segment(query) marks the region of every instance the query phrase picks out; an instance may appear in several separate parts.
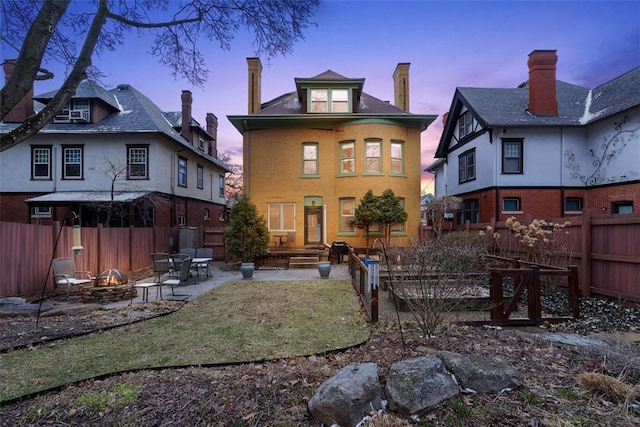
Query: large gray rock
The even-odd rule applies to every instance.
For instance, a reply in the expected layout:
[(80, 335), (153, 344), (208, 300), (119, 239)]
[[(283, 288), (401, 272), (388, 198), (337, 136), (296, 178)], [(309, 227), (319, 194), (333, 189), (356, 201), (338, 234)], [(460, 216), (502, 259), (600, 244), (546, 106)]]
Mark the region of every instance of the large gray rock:
[(523, 383), (523, 378), (512, 366), (491, 358), (482, 356), (449, 352), (440, 352), (436, 355), (442, 359), (447, 369), (453, 373), (462, 387), (466, 389), (470, 389), (480, 393), (495, 393), (507, 388), (515, 389), (521, 387)]
[(440, 359), (434, 356), (427, 356), (394, 363), (388, 371), (385, 390), (390, 410), (406, 415), (414, 415), (422, 413), (459, 393), (459, 387), (450, 373), (446, 371), (444, 364)]
[(309, 402), (308, 407), (314, 418), (328, 426), (336, 424), (342, 427), (352, 427), (358, 423), (373, 410), (378, 410), (382, 408), (381, 395), (381, 389), (378, 374), (378, 369), (376, 363), (362, 363), (344, 367), (334, 376), (321, 385)]

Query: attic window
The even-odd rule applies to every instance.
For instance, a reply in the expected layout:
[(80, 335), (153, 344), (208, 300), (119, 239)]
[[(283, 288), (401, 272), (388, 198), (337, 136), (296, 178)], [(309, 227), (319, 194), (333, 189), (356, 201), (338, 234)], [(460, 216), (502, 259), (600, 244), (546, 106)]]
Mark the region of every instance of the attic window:
[(458, 138), (461, 139), (469, 135), (474, 131), (476, 126), (476, 122), (474, 118), (470, 112), (467, 111), (461, 115), (458, 121)]
[(90, 103), (89, 99), (72, 99), (66, 103), (66, 104), (58, 114), (54, 118), (54, 123), (85, 122), (90, 122)]
[(310, 92), (309, 113), (346, 113), (350, 112), (349, 93), (349, 89), (311, 89)]

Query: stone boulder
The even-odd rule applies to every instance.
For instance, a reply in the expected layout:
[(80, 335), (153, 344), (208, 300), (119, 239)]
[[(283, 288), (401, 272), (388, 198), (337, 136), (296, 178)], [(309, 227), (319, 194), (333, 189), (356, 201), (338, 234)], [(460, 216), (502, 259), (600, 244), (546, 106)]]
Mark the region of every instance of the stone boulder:
[(447, 369), (454, 374), (461, 386), (466, 389), (470, 389), (479, 393), (495, 393), (507, 388), (516, 389), (523, 385), (523, 377), (511, 366), (505, 363), (489, 357), (466, 354), (462, 354), (444, 351), (436, 354), (444, 363)]
[(385, 390), (390, 410), (407, 416), (420, 414), (448, 399), (459, 394), (460, 389), (454, 378), (446, 369), (442, 360), (434, 356), (426, 356), (394, 363), (388, 371)]
[(362, 363), (347, 366), (343, 368), (334, 376), (321, 385), (309, 402), (308, 407), (314, 418), (328, 426), (336, 424), (342, 427), (349, 427), (354, 426), (373, 410), (377, 411), (382, 408), (380, 383), (378, 375), (378, 369), (376, 363)]

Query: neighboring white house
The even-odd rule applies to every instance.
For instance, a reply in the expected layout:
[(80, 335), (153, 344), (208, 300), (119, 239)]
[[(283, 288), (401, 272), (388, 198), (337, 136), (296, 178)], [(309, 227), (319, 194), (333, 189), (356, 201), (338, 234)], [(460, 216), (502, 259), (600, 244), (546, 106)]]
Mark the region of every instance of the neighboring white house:
[(457, 196), (463, 199), (463, 208), (456, 213), (456, 223), (461, 224), (468, 220), (473, 223), (504, 220), (509, 217), (554, 218), (580, 214), (583, 209), (599, 212), (618, 214), (637, 212), (640, 208), (640, 68), (636, 68), (591, 90), (556, 80), (557, 51), (537, 50), (529, 55), (529, 80), (516, 88), (457, 88), (449, 111), (445, 116), (445, 125), (435, 156), (437, 160), (426, 169), (435, 174), (435, 197)]
[[(62, 219), (70, 209), (79, 214), (83, 225), (94, 226), (100, 223), (112, 226), (221, 226), (226, 206), (224, 183), (228, 167), (217, 158), (216, 139), (217, 120), (213, 114), (206, 115), (207, 129), (203, 129), (191, 116), (192, 97), (190, 91), (183, 91), (181, 97), (182, 109), (178, 112), (163, 112), (149, 99), (130, 85), (123, 84), (107, 91), (94, 82), (84, 81), (79, 87), (67, 106), (47, 125), (35, 135), (0, 154), (0, 221), (44, 223)], [(33, 109), (33, 100), (45, 104), (53, 98), (55, 91), (24, 100), (15, 110), (28, 112), (22, 115), (10, 114), (0, 126), (0, 132), (5, 133), (19, 125)], [(12, 63), (5, 63), (5, 76), (12, 71)]]

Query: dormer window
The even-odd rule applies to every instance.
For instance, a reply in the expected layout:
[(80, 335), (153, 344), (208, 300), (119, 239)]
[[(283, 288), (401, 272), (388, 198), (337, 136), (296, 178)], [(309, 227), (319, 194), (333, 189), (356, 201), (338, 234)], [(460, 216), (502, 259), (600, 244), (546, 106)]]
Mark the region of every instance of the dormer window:
[(309, 113), (346, 113), (350, 112), (349, 93), (349, 89), (311, 89), (310, 94)]
[(90, 122), (90, 103), (89, 99), (73, 99), (68, 101), (61, 111), (54, 118), (54, 123), (84, 122)]

